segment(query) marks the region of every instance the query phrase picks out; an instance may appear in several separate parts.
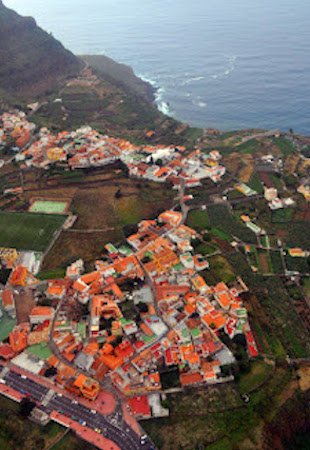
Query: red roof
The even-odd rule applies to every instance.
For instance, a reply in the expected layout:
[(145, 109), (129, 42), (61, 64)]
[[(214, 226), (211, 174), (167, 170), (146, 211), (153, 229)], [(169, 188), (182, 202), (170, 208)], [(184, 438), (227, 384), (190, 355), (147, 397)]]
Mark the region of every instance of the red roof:
[(258, 356), (258, 352), (256, 346), (254, 338), (251, 331), (247, 331), (249, 332), (246, 332), (246, 338), (248, 347), (248, 351), (249, 351), (251, 357), (256, 357)]
[(198, 372), (193, 372), (195, 373), (184, 373), (180, 375), (180, 380), (182, 385), (190, 385), (199, 383), (203, 381), (203, 379), (202, 375)]
[(131, 398), (127, 401), (134, 415), (140, 416), (143, 417), (150, 417), (151, 415), (151, 409), (148, 401), (148, 397), (146, 396), (139, 396)]

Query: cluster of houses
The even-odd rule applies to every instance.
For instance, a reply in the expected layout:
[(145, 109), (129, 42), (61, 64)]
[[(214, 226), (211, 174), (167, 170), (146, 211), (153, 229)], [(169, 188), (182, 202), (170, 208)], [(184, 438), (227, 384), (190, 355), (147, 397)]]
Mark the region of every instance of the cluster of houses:
[(279, 198), (277, 189), (275, 188), (269, 188), (265, 187), (264, 190), (264, 196), (268, 203), (269, 208), (272, 210), (276, 210), (285, 208), (295, 206), (295, 202), (291, 197), (283, 198)]
[(26, 167), (33, 167), (45, 169), (56, 163), (62, 163), (71, 170), (93, 167), (101, 167), (121, 160), (126, 166), (131, 176), (159, 182), (171, 181), (174, 185), (178, 185), (181, 177), (185, 179), (188, 186), (200, 186), (200, 180), (208, 178), (215, 182), (219, 182), (225, 173), (225, 167), (220, 164), (221, 155), (216, 149), (207, 153), (196, 150), (189, 154), (184, 147), (180, 147), (156, 145), (134, 145), (128, 141), (103, 135), (86, 125), (74, 131), (63, 131), (53, 135), (46, 127), (36, 131), (36, 126), (26, 120), (24, 113), (18, 112), (0, 115), (0, 145), (2, 139), (8, 141), (8, 135), (12, 139), (16, 150), (19, 150), (15, 157), (16, 160)]
[(0, 148), (3, 147), (9, 146), (17, 151), (24, 148), (30, 141), (32, 135), (36, 127), (35, 124), (28, 121), (24, 112), (19, 111), (15, 113), (3, 113), (0, 117)]
[[(96, 399), (100, 389), (99, 384), (107, 375), (125, 395), (139, 395), (148, 394), (162, 389), (162, 373), (172, 369), (178, 372), (181, 386), (222, 382), (228, 379), (222, 372), (222, 367), (234, 363), (234, 356), (222, 340), (223, 333), (231, 339), (239, 333), (245, 336), (249, 357), (256, 357), (258, 353), (248, 320), (247, 311), (240, 297), (245, 288), (238, 284), (228, 287), (223, 281), (214, 286), (208, 286), (202, 274), (210, 267), (205, 257), (194, 252), (193, 243), (197, 236), (195, 231), (182, 223), (182, 212), (170, 210), (161, 213), (155, 220), (144, 220), (138, 224), (137, 232), (127, 238), (127, 243), (118, 247), (107, 243), (105, 258), (96, 262), (94, 272), (84, 273), (83, 261), (79, 260), (69, 266), (64, 279), (49, 280), (44, 290), (45, 306), (35, 305), (30, 312), (28, 322), (17, 325), (9, 335), (9, 340), (0, 346), (0, 358), (17, 360), (30, 344), (47, 345), (52, 326), (52, 337), (57, 350), (39, 366), (39, 375), (51, 377), (69, 391), (90, 399)], [(19, 266), (12, 272), (2, 298), (8, 308), (10, 297), (14, 305), (14, 289), (27, 285), (36, 289), (35, 281), (27, 269)], [(76, 310), (84, 310), (84, 318), (76, 318)], [(64, 304), (54, 316), (58, 304), (65, 299)]]

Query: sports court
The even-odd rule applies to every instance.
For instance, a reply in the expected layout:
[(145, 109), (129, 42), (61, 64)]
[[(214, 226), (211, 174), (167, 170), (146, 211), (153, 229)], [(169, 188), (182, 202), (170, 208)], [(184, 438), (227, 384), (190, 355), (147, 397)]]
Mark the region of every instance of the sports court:
[(29, 209), (30, 212), (38, 213), (51, 214), (63, 214), (67, 212), (69, 206), (69, 202), (65, 201), (43, 200), (35, 200), (31, 205)]

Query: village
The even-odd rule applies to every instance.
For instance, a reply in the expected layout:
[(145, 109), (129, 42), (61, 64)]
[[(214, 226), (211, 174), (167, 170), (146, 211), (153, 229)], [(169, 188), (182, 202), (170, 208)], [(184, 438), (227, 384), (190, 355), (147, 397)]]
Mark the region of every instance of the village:
[[(17, 325), (9, 336), (9, 342), (0, 346), (0, 357), (28, 367), (27, 346), (48, 343), (50, 339), (55, 343), (60, 359), (55, 355), (34, 365), (35, 372), (42, 376), (54, 369), (55, 382), (62, 384), (68, 390), (94, 400), (99, 392), (99, 384), (106, 376), (110, 377), (115, 386), (126, 395), (140, 395), (162, 390), (158, 365), (178, 366), (182, 386), (204, 383), (216, 383), (226, 381), (220, 367), (234, 363), (234, 357), (218, 336), (222, 329), (231, 338), (240, 333), (246, 336), (250, 358), (258, 354), (247, 318), (247, 313), (239, 296), (246, 288), (242, 282), (230, 289), (224, 282), (214, 286), (208, 286), (199, 272), (208, 269), (208, 261), (201, 255), (193, 253), (192, 240), (197, 239), (196, 232), (182, 223), (182, 212), (166, 211), (154, 220), (144, 221), (139, 224), (137, 233), (128, 237), (126, 246), (117, 248), (112, 244), (106, 245), (107, 253), (105, 260), (96, 261), (96, 271), (83, 275), (83, 262), (79, 260), (68, 267), (66, 279), (48, 281), (44, 295), (50, 306), (36, 306), (30, 311), (29, 322)], [(24, 267), (19, 265), (12, 271), (7, 288), (2, 293), (3, 309), (14, 316), (14, 290), (26, 286), (36, 288), (37, 279)], [(121, 306), (131, 301), (136, 308), (136, 317), (125, 318)], [(88, 313), (84, 320), (73, 319), (76, 304), (86, 306)], [(80, 374), (79, 369), (89, 374), (89, 379)]]
[[(168, 183), (175, 191), (174, 206), (129, 227), (131, 231), (122, 242), (102, 242), (104, 249), (100, 258), (93, 262), (92, 271), (82, 258), (76, 259), (66, 266), (64, 277), (50, 277), (45, 280), (37, 276), (46, 252), (12, 247), (0, 247), (0, 257), (3, 274), (0, 310), (0, 319), (5, 318), (0, 348), (0, 393), (19, 402), (24, 395), (35, 400), (36, 405), (31, 418), (43, 425), (53, 420), (76, 431), (79, 436), (103, 449), (112, 442), (117, 442), (120, 449), (129, 438), (129, 448), (142, 448), (149, 441), (136, 421), (169, 416), (168, 395), (195, 387), (199, 388), (225, 384), (234, 380), (241, 357), (252, 362), (260, 358), (261, 344), (257, 344), (257, 329), (252, 329), (253, 314), (247, 310), (251, 288), (236, 269), (232, 276), (225, 273), (214, 282), (209, 282), (210, 256), (218, 256), (222, 252), (208, 235), (219, 232), (214, 228), (208, 231), (200, 228), (199, 222), (207, 217), (206, 204), (195, 204), (195, 189), (209, 179), (216, 188), (227, 172), (219, 150), (202, 151), (196, 147), (192, 152), (181, 146), (135, 145), (123, 139), (106, 136), (87, 126), (68, 132), (53, 134), (46, 128), (39, 129), (21, 112), (3, 114), (0, 118), (0, 145), (5, 156), (0, 162), (0, 167), (13, 163), (23, 170), (33, 169), (47, 170), (56, 165), (70, 171), (103, 167), (120, 162), (129, 177), (157, 183)], [(236, 192), (247, 200), (263, 200), (270, 211), (292, 210), (296, 205), (296, 199), (266, 184), (260, 193), (245, 183), (231, 178), (228, 184), (215, 190), (214, 208), (236, 207), (238, 214), (237, 235), (220, 232), (220, 245), (243, 252), (253, 273), (261, 271), (259, 253), (276, 254), (285, 276), (292, 280), (301, 274), (287, 266), (286, 258), (306, 261), (309, 250), (282, 245), (281, 239), (270, 242), (268, 233), (250, 209), (237, 210), (239, 200), (233, 198)], [(36, 197), (31, 200), (27, 215), (43, 214), (45, 218), (59, 217), (51, 236), (54, 243), (62, 230), (70, 230), (78, 218), (70, 210), (70, 202), (65, 199)], [(309, 201), (309, 186), (301, 183), (296, 192)], [(22, 186), (4, 190), (3, 195), (19, 196), (23, 190)], [(196, 217), (193, 228), (189, 223), (188, 217)], [(115, 428), (125, 433), (116, 437)], [(242, 400), (250, 401), (246, 394)], [(240, 354), (234, 354), (237, 346)]]
[[(219, 182), (225, 173), (225, 168), (219, 164), (222, 155), (217, 151), (212, 151), (208, 155), (197, 150), (185, 155), (185, 148), (170, 146), (164, 147), (159, 145), (155, 146), (150, 145), (136, 146), (125, 140), (102, 135), (88, 126), (83, 127), (71, 132), (63, 131), (54, 136), (46, 127), (35, 132), (36, 126), (27, 120), (25, 114), (21, 112), (14, 113), (4, 113), (0, 118), (0, 146), (15, 142), (15, 160), (21, 164), (21, 168), (26, 167), (33, 167), (45, 169), (56, 163), (66, 163), (68, 169), (81, 169), (104, 166), (120, 160), (127, 168), (130, 176), (162, 183), (169, 180), (177, 187), (180, 177), (184, 178), (188, 187), (199, 186), (202, 179), (209, 178), (215, 182)], [(152, 136), (152, 132), (148, 132), (147, 136)]]

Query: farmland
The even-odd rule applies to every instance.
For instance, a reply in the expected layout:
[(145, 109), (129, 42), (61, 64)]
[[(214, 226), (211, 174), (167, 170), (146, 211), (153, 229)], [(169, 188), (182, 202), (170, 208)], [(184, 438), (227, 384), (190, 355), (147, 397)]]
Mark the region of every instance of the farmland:
[(213, 205), (208, 208), (208, 213), (210, 221), (211, 227), (218, 229), (225, 233), (225, 235), (231, 236), (231, 241), (234, 236), (246, 242), (252, 243), (256, 243), (256, 237), (254, 233), (243, 225), (243, 224), (233, 217), (226, 206), (218, 205)]
[[(252, 365), (250, 373), (241, 376), (236, 388), (232, 383), (225, 386), (215, 386), (204, 389), (195, 388), (179, 394), (168, 396), (171, 418), (143, 422), (144, 427), (154, 440), (158, 447), (163, 450), (175, 448), (180, 449), (208, 448), (214, 450), (229, 450), (245, 448), (256, 449), (260, 434), (255, 432), (256, 428), (278, 412), (280, 408), (278, 400), (283, 389), (287, 389), (291, 384), (292, 372), (284, 368), (274, 369), (263, 362), (259, 361)], [(251, 402), (247, 405), (240, 400), (240, 392), (251, 392)], [(265, 385), (263, 390), (254, 390), (261, 384)]]
[(0, 211), (0, 246), (7, 247), (13, 247), (22, 250), (31, 250), (44, 252), (52, 240), (55, 234), (62, 226), (66, 220), (66, 216), (60, 215), (52, 215), (25, 213), (4, 212)]

